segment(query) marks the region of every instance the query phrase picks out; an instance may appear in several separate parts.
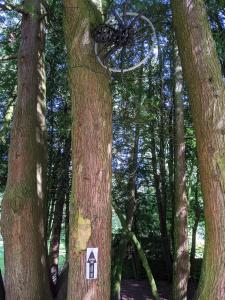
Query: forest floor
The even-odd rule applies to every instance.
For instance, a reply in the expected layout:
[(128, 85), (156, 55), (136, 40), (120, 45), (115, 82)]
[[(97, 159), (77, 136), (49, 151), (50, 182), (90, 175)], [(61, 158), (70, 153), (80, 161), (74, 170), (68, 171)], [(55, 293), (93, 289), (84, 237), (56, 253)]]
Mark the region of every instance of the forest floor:
[[(126, 280), (125, 279), (122, 283), (122, 296), (121, 300), (154, 300), (151, 296), (151, 291), (149, 285), (147, 281)], [(160, 295), (160, 300), (170, 300), (171, 286), (168, 282), (163, 281), (161, 281), (157, 283), (159, 295)], [(195, 290), (193, 286), (189, 288), (188, 299), (191, 300), (193, 299), (194, 292)]]

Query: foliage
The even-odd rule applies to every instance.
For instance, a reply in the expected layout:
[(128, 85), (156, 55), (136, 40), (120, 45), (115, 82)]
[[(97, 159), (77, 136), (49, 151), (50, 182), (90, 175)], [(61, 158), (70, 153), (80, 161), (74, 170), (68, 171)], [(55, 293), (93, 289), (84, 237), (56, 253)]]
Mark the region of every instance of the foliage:
[[(171, 243), (173, 232), (174, 171), (174, 132), (175, 128), (174, 101), (174, 37), (170, 5), (169, 1), (158, 0), (146, 1), (130, 1), (131, 8), (138, 11), (144, 9), (146, 15), (150, 17), (156, 28), (159, 47), (159, 55), (157, 61), (152, 58), (143, 68), (128, 74), (112, 75), (111, 86), (113, 98), (113, 158), (112, 162), (113, 176), (112, 197), (122, 213), (126, 215), (129, 202), (129, 184), (132, 153), (136, 128), (139, 128), (136, 188), (137, 206), (134, 217), (133, 231), (142, 244), (143, 248), (149, 259), (158, 260), (163, 260), (163, 253), (161, 249), (160, 220), (154, 178), (156, 174), (160, 179), (160, 183), (164, 188), (166, 211), (166, 222)], [(48, 237), (51, 237), (52, 224), (55, 211), (56, 195), (60, 174), (62, 173), (61, 164), (63, 157), (63, 146), (71, 133), (70, 104), (70, 96), (68, 88), (67, 75), (68, 70), (63, 32), (63, 6), (60, 0), (49, 0), (48, 5), (46, 52), (47, 98), (47, 105), (46, 118), (47, 122), (48, 168), (47, 192), (48, 208)], [(2, 61), (1, 57), (8, 57), (17, 55), (20, 38), (20, 32), (21, 18), (16, 12), (0, 12), (0, 149), (0, 193), (4, 193), (7, 177), (7, 155), (10, 139), (10, 130), (17, 93), (17, 61), (13, 59)], [(188, 96), (185, 89), (183, 96), (185, 114), (186, 175), (189, 206), (189, 232), (190, 238), (196, 215), (196, 207), (200, 209), (199, 229), (198, 233), (204, 240), (204, 227), (203, 202), (198, 175), (198, 167), (195, 134), (193, 128)], [(225, 76), (225, 47), (224, 43), (225, 35), (225, 14), (223, 1), (207, 0), (206, 4), (209, 18), (224, 76)], [(112, 226), (113, 240), (113, 247), (117, 247), (117, 242), (121, 238), (122, 226), (113, 210)], [(64, 248), (68, 224), (66, 203), (63, 212), (63, 233), (61, 239)], [(154, 154), (151, 146), (155, 138), (155, 152), (157, 163), (157, 170), (155, 175), (152, 160)], [(197, 246), (197, 257), (202, 256), (203, 246), (201, 242)], [(110, 5), (112, 1), (104, 1), (104, 10)], [(0, 268), (2, 259), (1, 240), (0, 242)], [(68, 190), (72, 186), (69, 179)], [(120, 0), (113, 2), (120, 4)], [(72, 167), (69, 172), (70, 179)], [(165, 173), (161, 172), (164, 167)]]

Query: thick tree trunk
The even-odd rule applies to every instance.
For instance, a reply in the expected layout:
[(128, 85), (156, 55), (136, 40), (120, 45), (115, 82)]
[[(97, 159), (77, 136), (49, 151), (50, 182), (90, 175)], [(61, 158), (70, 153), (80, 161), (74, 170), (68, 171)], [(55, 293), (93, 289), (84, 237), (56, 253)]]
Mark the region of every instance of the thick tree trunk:
[(45, 79), (44, 56), (44, 23), (43, 18), (40, 18), (41, 8), (40, 0), (25, 0), (24, 5), (27, 11), (32, 13), (23, 14), (21, 28), (21, 41), (18, 58), (18, 96), (14, 114), (11, 136), (9, 155), (8, 172), (7, 184), (3, 202), (2, 223), (2, 230), (4, 242), (5, 254), (5, 279), (6, 299), (9, 300), (21, 299), (26, 300), (36, 300), (51, 299), (48, 282), (48, 277), (46, 269), (46, 248), (44, 222), (45, 196), (46, 152), (45, 131)]
[(186, 193), (185, 170), (185, 151), (184, 128), (184, 114), (182, 94), (183, 90), (183, 83), (182, 70), (179, 56), (178, 55), (178, 51), (175, 47), (175, 62), (174, 91), (175, 113), (176, 126), (175, 139), (175, 200), (174, 223), (174, 250), (173, 273), (173, 300), (187, 300), (187, 290), (189, 275), (189, 263), (188, 240), (188, 203)]
[(206, 230), (206, 235), (204, 259), (200, 282), (197, 297), (198, 299), (205, 300), (225, 299), (225, 221), (225, 129), (225, 96), (224, 83), (222, 78), (221, 71), (213, 39), (209, 27), (206, 14), (202, 0), (173, 0), (173, 8), (174, 20), (178, 44), (186, 82), (188, 87), (191, 103), (194, 125), (196, 133), (200, 175), (204, 200), (204, 206)]
[[(73, 171), (70, 222), (69, 261), (68, 300), (92, 299), (105, 300), (110, 300), (111, 232), (111, 161), (112, 127), (111, 121), (112, 111), (111, 96), (109, 88), (109, 78), (105, 70), (97, 63), (93, 48), (93, 43), (89, 31), (102, 19), (96, 7), (91, 1), (77, 0), (64, 0), (65, 10), (65, 36), (69, 58), (69, 68), (70, 86), (72, 97), (72, 117), (73, 123), (72, 130), (72, 155)], [(91, 280), (86, 278), (86, 250), (93, 247), (98, 249), (97, 279)]]

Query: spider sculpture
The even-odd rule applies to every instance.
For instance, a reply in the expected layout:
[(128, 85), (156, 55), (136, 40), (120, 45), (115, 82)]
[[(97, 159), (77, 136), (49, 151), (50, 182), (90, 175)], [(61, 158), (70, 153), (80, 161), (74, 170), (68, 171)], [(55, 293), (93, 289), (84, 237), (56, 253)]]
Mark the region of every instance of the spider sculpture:
[(138, 13), (127, 11), (127, 5), (125, 4), (121, 6), (114, 7), (109, 15), (108, 19), (105, 23), (100, 25), (95, 28), (92, 34), (95, 42), (95, 53), (100, 64), (112, 72), (127, 72), (135, 69), (144, 64), (153, 53), (156, 44), (155, 31), (151, 22), (148, 18), (144, 16), (142, 12)]

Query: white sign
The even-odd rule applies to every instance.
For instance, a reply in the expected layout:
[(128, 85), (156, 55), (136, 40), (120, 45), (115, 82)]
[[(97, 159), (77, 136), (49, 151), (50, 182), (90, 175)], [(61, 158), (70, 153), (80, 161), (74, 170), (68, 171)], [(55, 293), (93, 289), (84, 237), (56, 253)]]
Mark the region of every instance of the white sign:
[(98, 256), (98, 248), (87, 248), (86, 259), (86, 279), (97, 279), (97, 274)]

